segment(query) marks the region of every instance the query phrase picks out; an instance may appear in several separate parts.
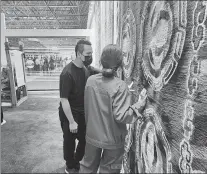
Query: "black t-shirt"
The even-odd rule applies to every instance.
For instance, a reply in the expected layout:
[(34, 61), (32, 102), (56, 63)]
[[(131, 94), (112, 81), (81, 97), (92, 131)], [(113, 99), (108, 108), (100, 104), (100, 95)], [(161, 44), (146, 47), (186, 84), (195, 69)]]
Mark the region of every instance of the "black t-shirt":
[[(74, 119), (76, 119), (75, 117), (80, 114), (84, 116), (84, 91), (86, 83), (88, 77), (88, 73), (86, 69), (87, 68), (80, 68), (76, 66), (73, 62), (70, 62), (63, 70), (61, 74), (60, 75), (59, 87), (60, 93), (60, 98), (67, 98), (71, 107), (71, 109)], [(63, 111), (61, 103), (59, 108), (62, 112)], [(65, 118), (66, 118), (65, 114), (63, 114)]]

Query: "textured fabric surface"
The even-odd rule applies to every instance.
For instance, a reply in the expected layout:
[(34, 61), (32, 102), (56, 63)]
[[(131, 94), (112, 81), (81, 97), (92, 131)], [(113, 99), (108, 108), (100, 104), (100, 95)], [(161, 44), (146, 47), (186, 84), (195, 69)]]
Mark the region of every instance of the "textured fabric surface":
[[(205, 154), (207, 150), (207, 146), (206, 142), (207, 132), (204, 125), (207, 125), (206, 119), (204, 118), (207, 113), (207, 108), (203, 106), (207, 104), (206, 85), (206, 59), (207, 52), (206, 48), (207, 42), (206, 31), (207, 22), (206, 18), (207, 10), (205, 2), (163, 2), (144, 1), (146, 2), (132, 2), (128, 3), (128, 8), (132, 8), (137, 24), (137, 46), (135, 64), (131, 77), (131, 81), (125, 78), (126, 82), (130, 84), (133, 79), (134, 81), (133, 87), (135, 88), (134, 97), (135, 101), (140, 91), (144, 86), (148, 92), (148, 100), (146, 109), (144, 113), (145, 118), (142, 123), (135, 123), (133, 132), (134, 136), (133, 142), (127, 154), (124, 158), (126, 161), (126, 172), (130, 170), (136, 172), (155, 172), (159, 173), (182, 172), (186, 173), (203, 172), (207, 172), (207, 156)], [(123, 15), (127, 13), (127, 0), (123, 6)], [(136, 162), (132, 166), (132, 161)], [(133, 150), (133, 143), (135, 148)]]
[[(207, 14), (207, 3), (204, 1), (157, 1), (120, 1), (118, 5), (113, 7), (118, 11), (115, 13), (114, 20), (118, 16), (117, 22), (114, 22), (113, 27), (119, 25), (118, 34), (114, 32), (113, 37), (117, 37), (117, 43), (123, 48), (123, 42), (129, 43), (133, 41), (133, 38), (126, 41), (123, 40), (123, 31), (124, 21), (127, 15), (127, 11), (131, 11), (135, 19), (136, 31), (136, 43), (135, 56), (129, 56), (130, 60), (125, 61), (125, 68), (128, 68), (128, 62), (133, 61), (133, 66), (129, 70), (130, 76), (124, 76), (123, 70), (119, 70), (119, 76), (124, 79), (128, 85), (132, 83), (133, 94), (132, 98), (133, 102), (137, 101), (139, 94), (143, 87), (147, 89), (148, 98), (147, 105), (143, 115), (145, 118), (142, 123), (137, 123), (133, 125), (133, 142), (125, 156), (129, 163), (129, 169), (134, 172), (152, 172), (153, 170), (159, 173), (181, 172), (186, 173), (199, 172), (207, 172), (207, 144), (206, 140), (207, 134), (207, 121), (206, 117), (207, 113), (207, 62), (206, 58), (207, 52), (207, 22), (206, 18)], [(107, 42), (110, 35), (108, 28), (112, 24), (108, 24), (110, 12), (108, 6), (108, 2), (102, 2), (96, 12), (100, 12), (99, 23), (100, 30), (98, 30), (100, 37), (99, 42), (100, 46), (97, 51), (99, 55)], [(124, 44), (127, 53), (132, 54), (132, 44)], [(128, 21), (130, 29), (132, 25)]]

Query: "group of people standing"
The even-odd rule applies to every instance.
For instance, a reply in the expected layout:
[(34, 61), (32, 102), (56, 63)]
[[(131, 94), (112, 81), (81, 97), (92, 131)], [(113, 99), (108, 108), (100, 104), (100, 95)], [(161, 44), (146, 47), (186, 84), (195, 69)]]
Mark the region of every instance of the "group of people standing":
[[(65, 66), (60, 76), (59, 91), (60, 89), (60, 98), (59, 115), (61, 126), (63, 133), (63, 149), (64, 159), (66, 162), (66, 167), (65, 172), (68, 173), (80, 170), (80, 173), (95, 173), (99, 170), (100, 173), (119, 173), (121, 168), (124, 149), (125, 138), (127, 131), (126, 124), (134, 123), (141, 115), (145, 107), (147, 95), (144, 88), (139, 96), (139, 100), (135, 103), (131, 103), (130, 92), (126, 83), (117, 77), (117, 69), (122, 66), (123, 57), (122, 54), (122, 50), (116, 45), (110, 44), (103, 49), (100, 60), (102, 67), (102, 71), (91, 66), (93, 49), (89, 40), (80, 40), (75, 47), (76, 59)], [(78, 145), (74, 144), (78, 138)]]
[(45, 72), (54, 70), (56, 66), (56, 64), (54, 58), (50, 57), (50, 59), (49, 59), (46, 57), (42, 58), (37, 58), (31, 59), (33, 58), (28, 58), (26, 61), (26, 67), (27, 67), (29, 71), (37, 71), (37, 72), (41, 71)]

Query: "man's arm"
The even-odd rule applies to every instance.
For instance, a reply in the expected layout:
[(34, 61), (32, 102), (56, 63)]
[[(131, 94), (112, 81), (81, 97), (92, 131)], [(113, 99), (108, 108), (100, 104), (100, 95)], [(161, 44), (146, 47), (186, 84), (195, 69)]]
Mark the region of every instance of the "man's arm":
[(60, 98), (62, 99), (60, 99), (63, 110), (66, 116), (69, 121), (69, 128), (72, 133), (76, 133), (77, 131), (77, 124), (74, 120), (74, 119), (71, 109), (70, 104), (68, 100), (68, 96), (69, 96), (72, 89), (72, 85), (73, 85), (72, 81), (72, 77), (68, 74), (67, 73), (65, 74), (60, 76)]
[(61, 102), (63, 110), (66, 116), (69, 121), (70, 124), (73, 124), (75, 122), (73, 117), (70, 105), (68, 99), (64, 98), (61, 98)]
[(88, 70), (90, 73), (90, 75), (94, 75), (102, 72), (101, 69), (96, 68), (90, 65), (89, 67), (88, 65)]

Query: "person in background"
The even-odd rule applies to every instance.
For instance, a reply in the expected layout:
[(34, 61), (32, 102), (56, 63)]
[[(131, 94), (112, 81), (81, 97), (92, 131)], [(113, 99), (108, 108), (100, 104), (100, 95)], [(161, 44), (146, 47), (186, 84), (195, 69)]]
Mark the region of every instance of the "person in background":
[(33, 62), (32, 58), (29, 57), (26, 61), (26, 65), (28, 73), (28, 75), (31, 75), (34, 67), (34, 60)]
[[(68, 173), (74, 169), (78, 171), (80, 167), (80, 162), (84, 156), (85, 148), (85, 129), (84, 104), (84, 91), (86, 82), (89, 75), (90, 74), (85, 66), (89, 66), (92, 61), (92, 47), (90, 42), (86, 40), (79, 40), (75, 48), (76, 59), (65, 66), (60, 75), (59, 89), (60, 93), (60, 98), (59, 115), (61, 126), (63, 133), (63, 148), (64, 158), (66, 162), (66, 167), (65, 172)], [(77, 138), (79, 141), (76, 148), (75, 141)]]
[(100, 173), (120, 173), (120, 172), (124, 150), (125, 137), (127, 133), (126, 124), (134, 123), (137, 119), (142, 117), (141, 114), (142, 113), (146, 103), (146, 97), (147, 97), (145, 88), (140, 94), (138, 102), (132, 105), (131, 102), (130, 92), (126, 83), (116, 76), (116, 71), (122, 64), (123, 59), (121, 50), (118, 46), (110, 44), (104, 48), (101, 57), (101, 63), (103, 67), (102, 73), (97, 74), (89, 77), (85, 89), (85, 94), (84, 103), (85, 109), (86, 131), (86, 145), (84, 158), (81, 162), (80, 173), (97, 173), (98, 167)]
[(38, 56), (35, 60), (35, 64), (36, 68), (35, 67), (36, 71), (38, 71), (39, 73), (40, 69), (40, 58)]
[(41, 56), (40, 63), (40, 70), (42, 73), (43, 69), (43, 58)]
[(53, 56), (51, 56), (49, 62), (49, 74), (52, 75), (53, 75), (53, 71), (55, 68), (55, 61)]
[(51, 71), (55, 69), (55, 61), (53, 57), (51, 55), (49, 63), (49, 70)]
[(49, 64), (48, 60), (47, 55), (45, 58), (44, 56), (43, 68), (43, 72), (47, 72), (48, 74)]
[(5, 124), (6, 122), (3, 118), (3, 109), (1, 105), (1, 125)]

